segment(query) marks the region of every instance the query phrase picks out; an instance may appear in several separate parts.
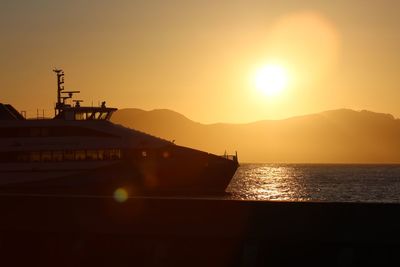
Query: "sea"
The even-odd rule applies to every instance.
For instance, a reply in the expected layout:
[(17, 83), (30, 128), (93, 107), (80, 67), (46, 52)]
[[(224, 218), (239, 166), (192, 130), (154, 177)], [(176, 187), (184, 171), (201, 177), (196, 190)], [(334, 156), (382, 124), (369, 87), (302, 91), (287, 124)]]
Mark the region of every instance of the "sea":
[(392, 203), (400, 203), (400, 165), (355, 165), (345, 164), (341, 165), (329, 164), (242, 164), (238, 169), (230, 184), (227, 189), (227, 193), (226, 199), (278, 201), (327, 202), (369, 202)]

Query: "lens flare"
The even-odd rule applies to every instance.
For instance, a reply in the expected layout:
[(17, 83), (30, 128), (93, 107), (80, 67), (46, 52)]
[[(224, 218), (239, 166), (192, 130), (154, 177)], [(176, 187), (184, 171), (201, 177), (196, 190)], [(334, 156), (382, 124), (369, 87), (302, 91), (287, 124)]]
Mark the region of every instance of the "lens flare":
[(125, 202), (128, 198), (128, 192), (123, 188), (118, 188), (118, 189), (114, 191), (114, 198), (117, 202), (121, 203)]
[(314, 11), (301, 11), (287, 14), (279, 18), (272, 26), (268, 36), (268, 43), (267, 50), (268, 57), (277, 58), (287, 61), (295, 70), (296, 75), (290, 79), (295, 79), (294, 84), (299, 87), (314, 83), (330, 73), (334, 68), (339, 59), (340, 43), (341, 38), (338, 29), (333, 22), (326, 16), (320, 12)]

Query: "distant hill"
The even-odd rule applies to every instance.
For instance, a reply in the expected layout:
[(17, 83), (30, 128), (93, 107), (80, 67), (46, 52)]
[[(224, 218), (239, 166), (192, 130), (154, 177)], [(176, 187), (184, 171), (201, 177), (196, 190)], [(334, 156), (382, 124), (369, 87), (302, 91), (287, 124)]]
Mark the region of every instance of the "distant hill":
[(225, 150), (229, 153), (233, 153), (237, 149), (240, 162), (269, 162), (292, 163), (400, 163), (400, 119), (395, 119), (392, 115), (365, 111), (357, 111), (346, 109), (335, 110), (281, 120), (267, 120), (244, 124), (199, 124), (174, 111), (163, 109), (148, 111), (137, 109), (123, 109), (116, 112), (113, 117), (113, 121), (128, 127), (137, 129), (168, 140), (175, 140), (176, 144), (195, 148), (218, 154), (223, 154)]

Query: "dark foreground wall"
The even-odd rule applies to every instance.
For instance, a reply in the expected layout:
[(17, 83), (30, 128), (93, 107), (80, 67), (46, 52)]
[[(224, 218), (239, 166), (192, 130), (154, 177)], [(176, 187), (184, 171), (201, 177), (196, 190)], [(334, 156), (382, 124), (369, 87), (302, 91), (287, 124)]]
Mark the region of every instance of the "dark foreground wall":
[(23, 196), (0, 196), (0, 261), (5, 264), (32, 266), (32, 265), (51, 266), (303, 266), (400, 266), (400, 204), (310, 203), (237, 201), (194, 199), (151, 198), (131, 198), (121, 204), (112, 198)]

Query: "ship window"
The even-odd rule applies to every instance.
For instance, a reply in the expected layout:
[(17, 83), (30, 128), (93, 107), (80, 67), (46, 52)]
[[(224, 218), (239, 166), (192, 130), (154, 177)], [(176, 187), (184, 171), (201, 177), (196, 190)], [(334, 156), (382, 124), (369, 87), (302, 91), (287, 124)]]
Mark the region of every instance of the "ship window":
[(121, 154), (119, 149), (111, 149), (110, 152), (110, 159), (113, 160), (117, 160), (121, 158)]
[(63, 153), (60, 151), (53, 151), (52, 156), (53, 161), (62, 161), (63, 159)]
[(118, 149), (109, 149), (102, 152), (104, 152), (103, 156), (104, 154), (104, 160), (116, 160), (121, 158), (121, 151)]
[(74, 151), (64, 151), (64, 160), (69, 161), (74, 160), (75, 158), (75, 156)]
[(75, 113), (75, 120), (85, 120), (85, 115), (84, 117), (85, 113)]
[(41, 161), (51, 161), (52, 157), (51, 152), (49, 151), (42, 151), (41, 154)]
[(99, 150), (98, 153), (98, 159), (100, 160), (104, 160), (104, 150)]
[[(122, 153), (120, 149), (115, 149), (97, 150), (91, 149), (93, 150), (77, 150), (55, 151), (36, 151), (28, 152), (4, 153), (0, 153), (0, 162), (55, 162), (72, 161), (95, 160), (120, 160), (122, 157)], [(145, 155), (147, 155), (144, 150)]]
[(95, 117), (95, 113), (93, 112), (89, 112), (91, 111), (87, 112), (87, 119), (90, 120), (95, 118), (94, 115)]
[(96, 150), (87, 150), (86, 155), (86, 159), (89, 160), (97, 160), (98, 158), (98, 151)]
[(104, 152), (104, 158), (105, 160), (109, 160), (110, 158), (110, 152), (111, 151), (107, 150), (102, 151)]
[(84, 150), (79, 150), (75, 151), (75, 159), (78, 160), (85, 160), (86, 158), (86, 154)]
[(106, 119), (107, 115), (107, 113), (106, 112), (102, 112), (99, 117), (99, 119), (104, 120)]
[(17, 156), (17, 161), (22, 162), (26, 162), (30, 160), (29, 154), (25, 153), (19, 153)]
[(30, 152), (30, 161), (32, 162), (36, 162), (40, 161), (40, 152)]

